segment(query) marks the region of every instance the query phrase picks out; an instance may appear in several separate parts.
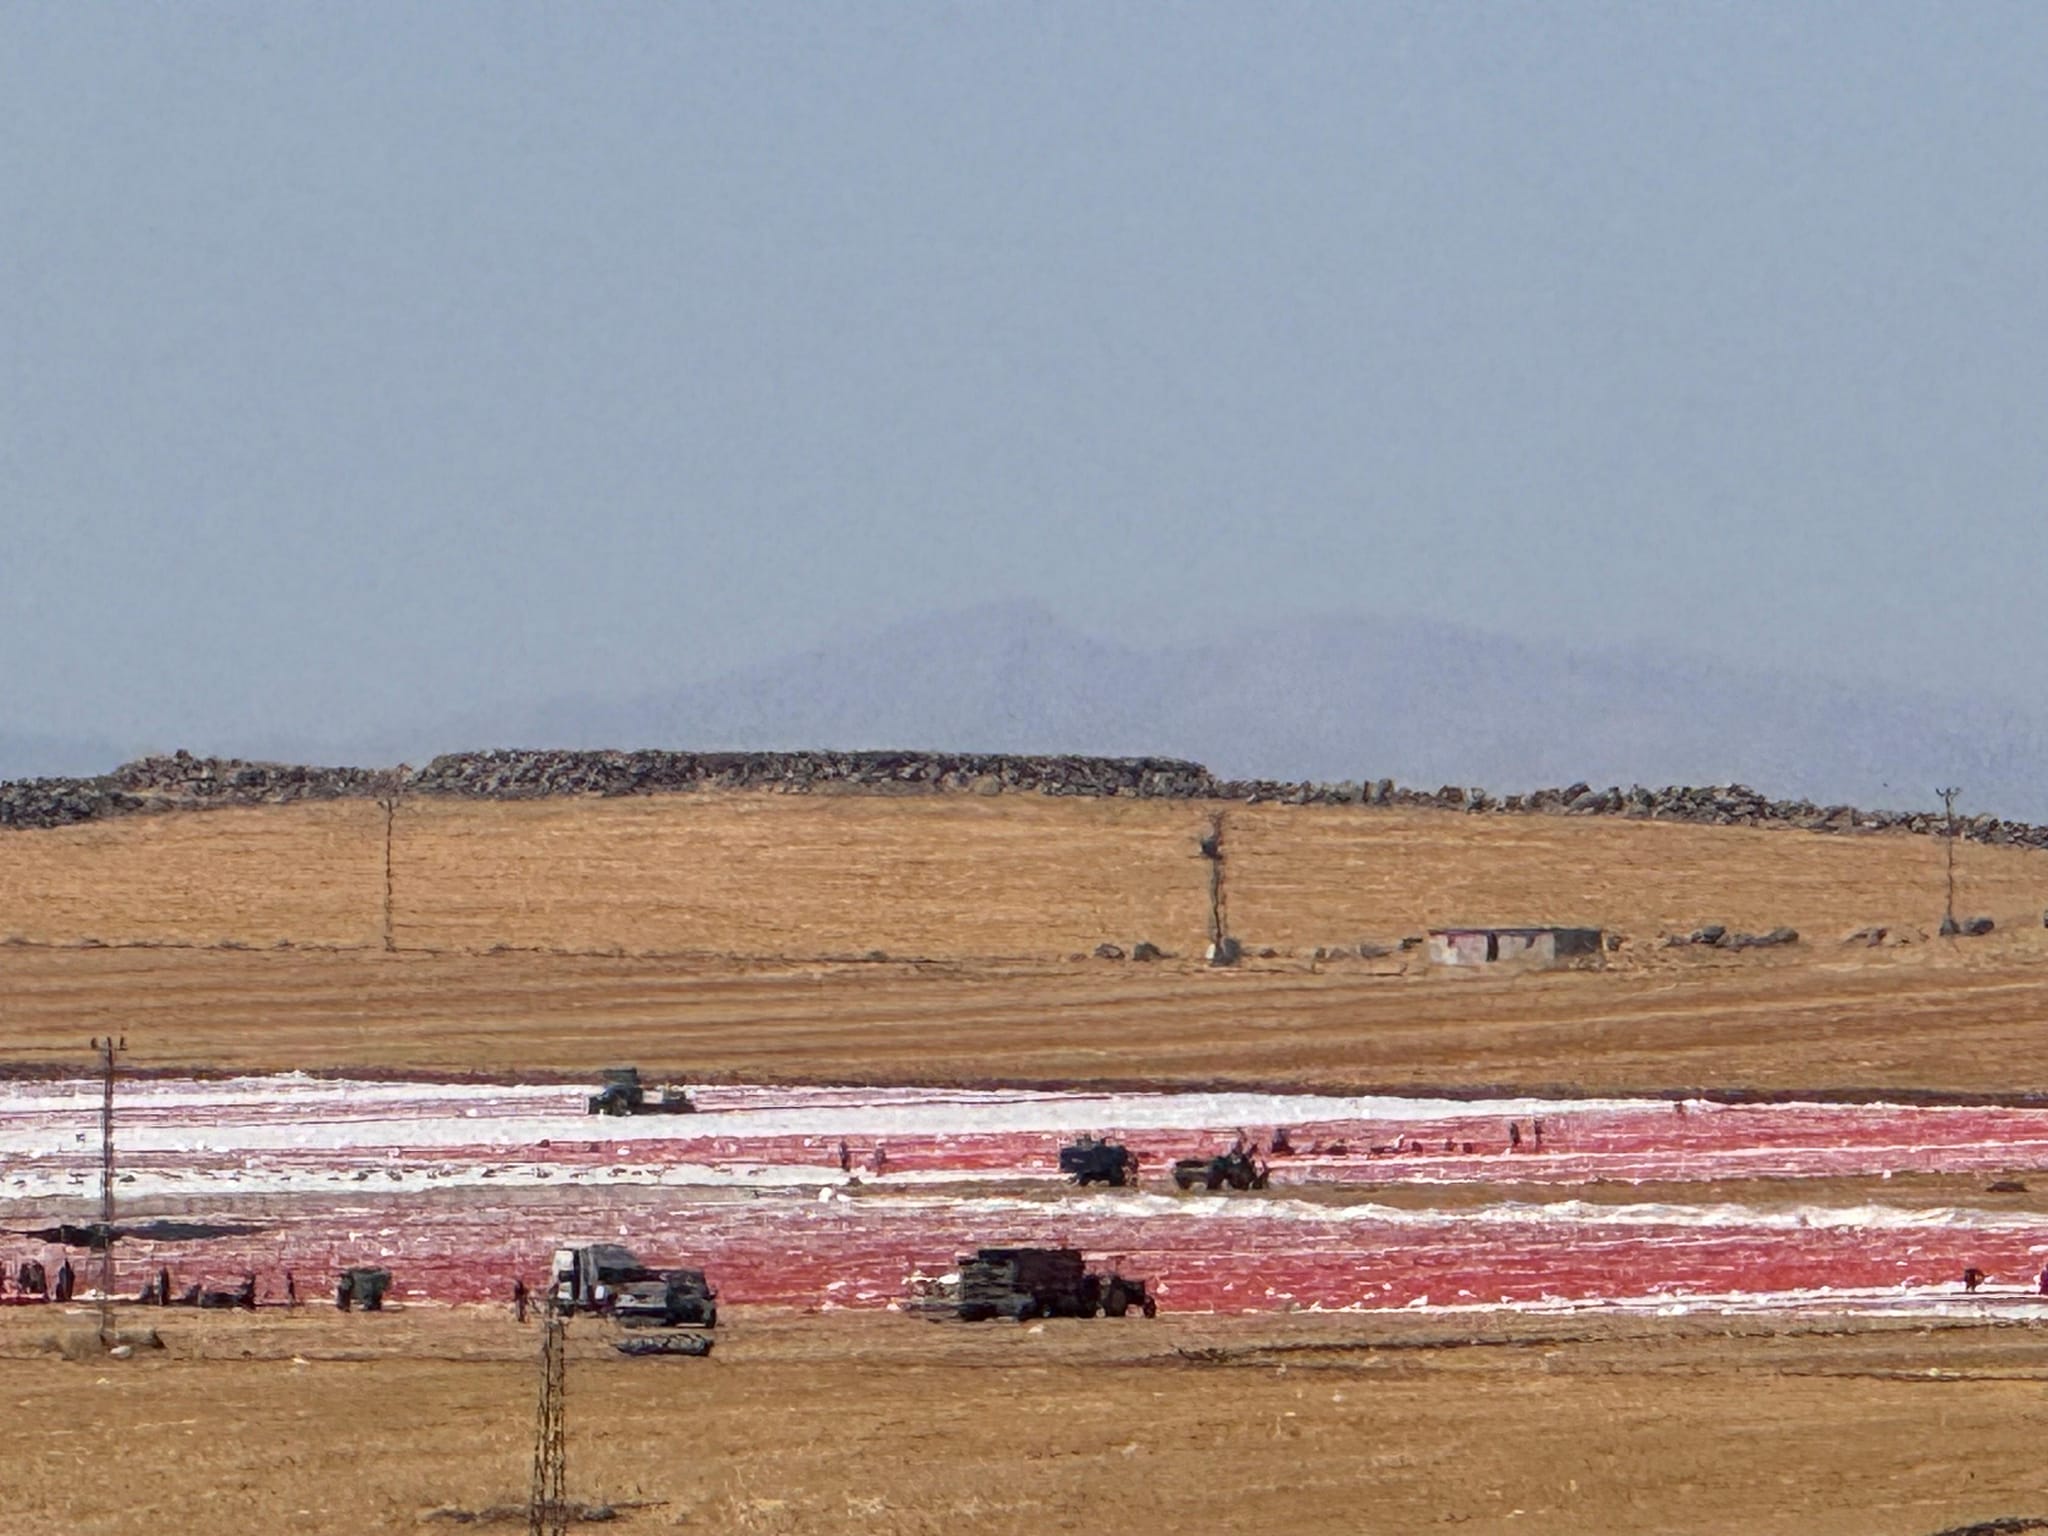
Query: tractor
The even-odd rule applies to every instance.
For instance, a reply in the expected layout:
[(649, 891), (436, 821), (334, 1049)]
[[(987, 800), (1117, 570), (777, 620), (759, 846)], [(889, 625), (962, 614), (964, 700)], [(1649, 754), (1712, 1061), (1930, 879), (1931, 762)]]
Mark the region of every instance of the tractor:
[(1212, 1156), (1179, 1159), (1173, 1164), (1172, 1177), (1177, 1188), (1184, 1191), (1199, 1188), (1212, 1192), (1228, 1187), (1239, 1191), (1266, 1188), (1270, 1171), (1244, 1150), (1233, 1151)]
[[(364, 1311), (382, 1311), (383, 1299), (391, 1284), (392, 1278), (390, 1271), (380, 1267), (357, 1266), (342, 1270), (337, 1279), (336, 1305), (339, 1310), (348, 1311), (357, 1308)], [(253, 1297), (253, 1281), (249, 1287)]]
[(587, 1113), (610, 1116), (693, 1113), (696, 1106), (681, 1089), (663, 1086), (657, 1098), (649, 1099), (636, 1067), (606, 1069), (603, 1074), (603, 1088), (587, 1100)]

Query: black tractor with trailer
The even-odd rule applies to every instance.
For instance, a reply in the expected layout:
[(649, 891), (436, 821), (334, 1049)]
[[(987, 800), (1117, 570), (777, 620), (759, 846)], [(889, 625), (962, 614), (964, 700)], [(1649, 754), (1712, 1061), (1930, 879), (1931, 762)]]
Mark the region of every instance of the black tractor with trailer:
[(654, 1098), (649, 1096), (636, 1067), (605, 1069), (602, 1076), (603, 1088), (587, 1100), (587, 1113), (614, 1116), (693, 1113), (697, 1107), (681, 1089), (664, 1086)]
[(1136, 1183), (1138, 1176), (1138, 1157), (1122, 1144), (1098, 1140), (1091, 1136), (1085, 1136), (1060, 1150), (1059, 1170), (1079, 1187), (1097, 1183), (1115, 1187), (1125, 1187)]
[(1178, 1159), (1172, 1166), (1172, 1177), (1177, 1188), (1184, 1191), (1199, 1188), (1212, 1192), (1227, 1188), (1241, 1191), (1267, 1188), (1269, 1170), (1244, 1151), (1234, 1150), (1213, 1156)]
[(1148, 1318), (1157, 1314), (1157, 1304), (1144, 1281), (1116, 1274), (1088, 1272), (1078, 1249), (983, 1248), (958, 1260), (959, 1281), (954, 1295), (936, 1311), (968, 1322), (1003, 1318), (1019, 1322), (1048, 1317), (1122, 1317), (1135, 1309)]

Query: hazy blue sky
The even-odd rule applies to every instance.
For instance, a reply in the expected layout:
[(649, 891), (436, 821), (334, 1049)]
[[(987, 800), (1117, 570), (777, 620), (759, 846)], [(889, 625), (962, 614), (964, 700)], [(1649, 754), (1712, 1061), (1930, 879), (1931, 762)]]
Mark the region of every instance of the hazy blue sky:
[(1949, 673), (2029, 699), (2048, 681), (2042, 505), (2048, 477), (2048, 7), (2014, 4), (1372, 4), (70, 5), (0, 6), (0, 728), (189, 740), (263, 727), (338, 735), (487, 699), (651, 687), (933, 609), (1023, 596), (1100, 635), (1135, 641), (1314, 610), (1426, 614), (1530, 637), (1678, 645), (1927, 685)]

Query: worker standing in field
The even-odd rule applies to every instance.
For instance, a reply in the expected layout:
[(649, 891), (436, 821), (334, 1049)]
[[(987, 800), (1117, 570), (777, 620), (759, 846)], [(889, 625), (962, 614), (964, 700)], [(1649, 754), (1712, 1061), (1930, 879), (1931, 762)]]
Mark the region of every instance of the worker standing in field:
[(850, 1173), (852, 1168), (852, 1156), (849, 1145), (842, 1136), (838, 1144), (838, 1161), (843, 1173)]
[(523, 1278), (514, 1278), (512, 1296), (516, 1322), (522, 1324), (526, 1322), (529, 1303), (529, 1293)]

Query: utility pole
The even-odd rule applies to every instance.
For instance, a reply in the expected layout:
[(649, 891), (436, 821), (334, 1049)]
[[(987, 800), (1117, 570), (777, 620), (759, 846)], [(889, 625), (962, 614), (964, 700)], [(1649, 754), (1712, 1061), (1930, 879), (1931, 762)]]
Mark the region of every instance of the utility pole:
[(1208, 834), (1199, 841), (1199, 854), (1208, 861), (1209, 879), (1209, 919), (1210, 937), (1208, 957), (1210, 965), (1225, 966), (1235, 964), (1237, 956), (1236, 942), (1229, 936), (1224, 884), (1224, 815), (1219, 812), (1211, 815)]
[(384, 814), (383, 843), (383, 872), (382, 947), (388, 954), (396, 951), (394, 923), (395, 891), (393, 860), (395, 817), (399, 807), (406, 768), (403, 764), (382, 780), (376, 802)]
[(1961, 787), (1943, 787), (1935, 791), (1944, 803), (1946, 826), (1946, 895), (1944, 915), (1940, 931), (1943, 936), (1955, 936), (1961, 931), (1955, 916), (1955, 846), (1957, 831), (1954, 802), (1961, 791)]
[(565, 1324), (551, 1297), (544, 1299), (541, 1332), (540, 1379), (528, 1515), (528, 1536), (566, 1536), (569, 1513), (565, 1497)]
[(101, 1272), (99, 1286), (99, 1339), (103, 1348), (111, 1348), (115, 1342), (112, 1318), (115, 1160), (114, 1153), (114, 1096), (117, 1052), (126, 1049), (125, 1035), (119, 1039), (109, 1036), (93, 1039), (92, 1046), (101, 1056), (103, 1091), (101, 1114), (102, 1156), (101, 1214), (98, 1233), (101, 1250)]

